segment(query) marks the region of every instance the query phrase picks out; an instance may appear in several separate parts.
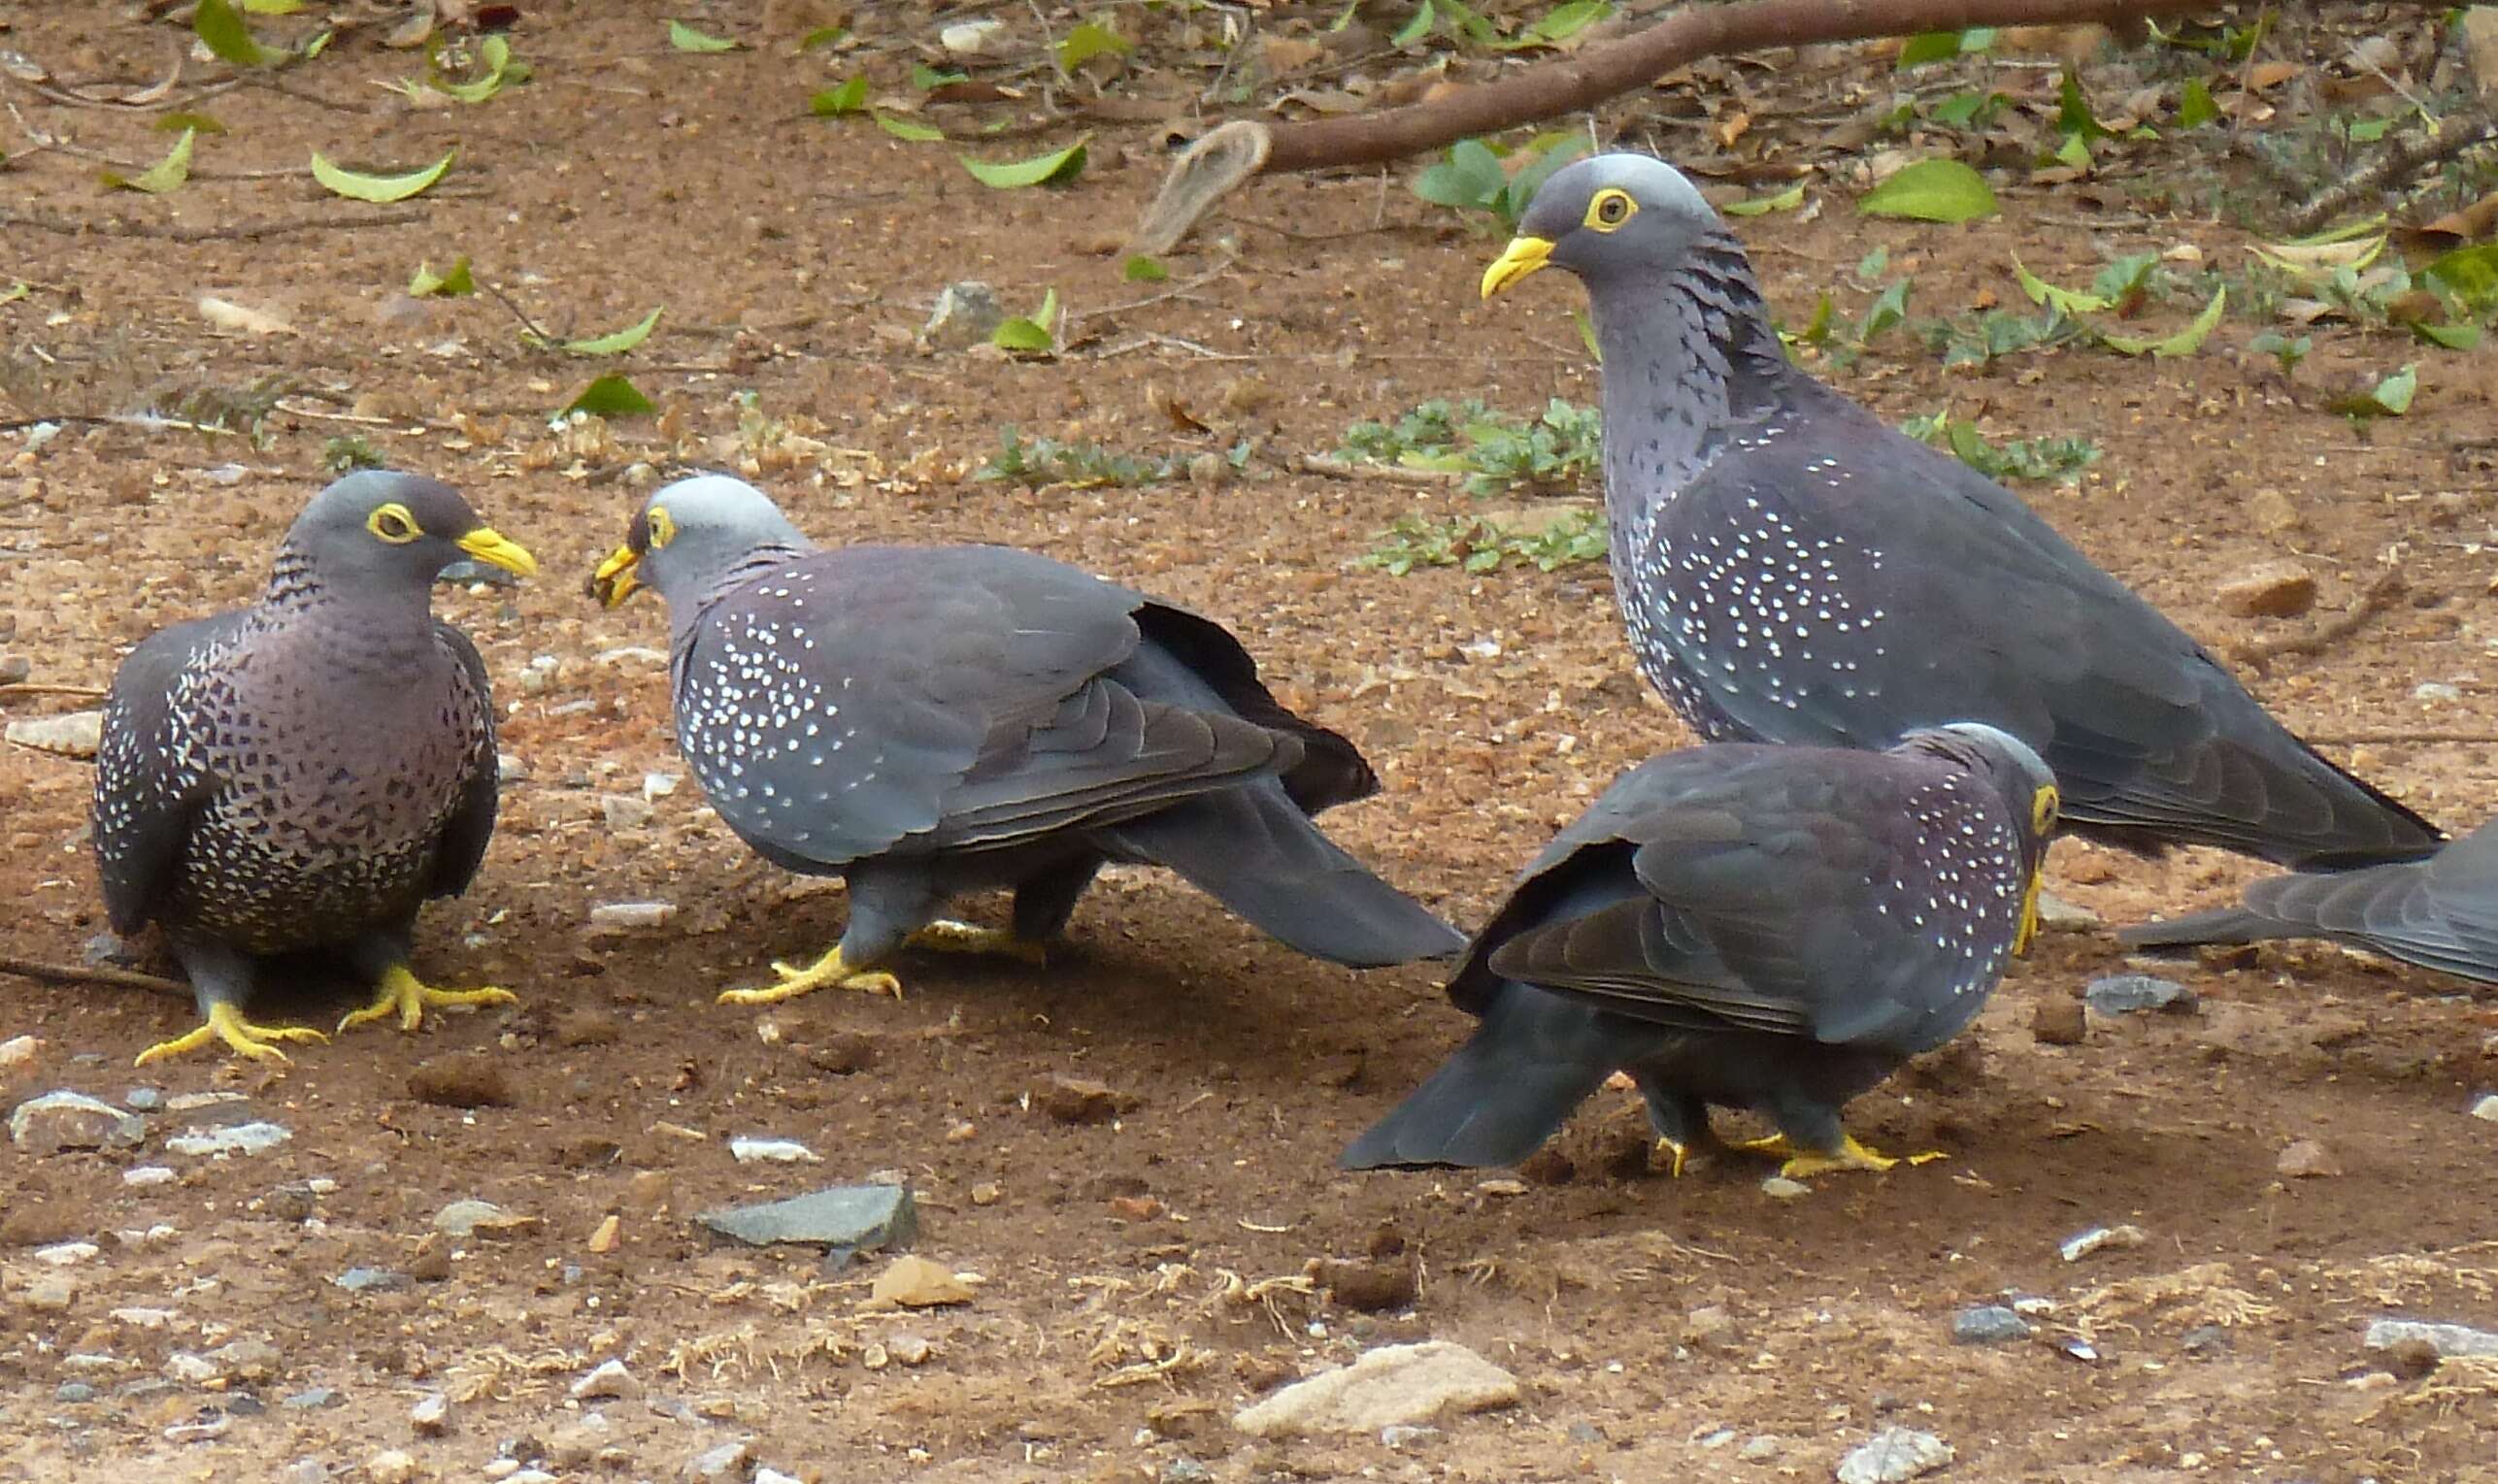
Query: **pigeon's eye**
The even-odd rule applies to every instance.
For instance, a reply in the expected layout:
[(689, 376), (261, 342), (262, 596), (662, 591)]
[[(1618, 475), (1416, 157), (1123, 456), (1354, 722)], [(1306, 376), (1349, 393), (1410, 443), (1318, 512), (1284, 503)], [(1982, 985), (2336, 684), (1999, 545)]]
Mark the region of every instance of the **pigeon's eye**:
[(1584, 225), (1606, 232), (1615, 230), (1629, 219), (1638, 210), (1637, 204), (1626, 191), (1616, 188), (1608, 188), (1597, 193), (1591, 202), (1584, 219)]
[(2054, 826), (2058, 815), (2060, 800), (2057, 788), (2051, 784), (2039, 788), (2034, 796), (2032, 825), (2034, 834), (2044, 836)]
[(380, 507), (369, 517), (367, 523), (369, 531), (382, 541), (394, 544), (408, 544), (418, 538), (422, 533), (410, 511), (402, 505), (394, 502)]
[(653, 507), (647, 512), (648, 549), (655, 551), (667, 545), (674, 538), (676, 531), (672, 516), (663, 507)]

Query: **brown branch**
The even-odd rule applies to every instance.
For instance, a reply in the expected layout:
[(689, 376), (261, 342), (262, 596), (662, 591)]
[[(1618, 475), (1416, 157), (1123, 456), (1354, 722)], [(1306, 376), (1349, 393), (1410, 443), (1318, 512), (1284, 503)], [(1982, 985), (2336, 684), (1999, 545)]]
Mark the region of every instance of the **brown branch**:
[(2315, 232), (2356, 204), (2428, 164), (2445, 160), (2498, 134), (2498, 121), (2484, 103), (2450, 115), (2433, 132), (2395, 144), (2339, 182), (2319, 192), (2287, 219), (2288, 230), (2301, 234)]
[(190, 985), (153, 974), (96, 966), (64, 965), (0, 955), (0, 973), (46, 982), (76, 984), (98, 984), (145, 990), (191, 1002), (194, 997)]
[(106, 690), (89, 686), (43, 682), (15, 682), (0, 685), (0, 698), (38, 697), (68, 697), (85, 700), (102, 700), (109, 694)]
[(302, 232), (410, 224), (427, 219), (422, 211), (403, 210), (367, 214), (318, 215), (203, 228), (189, 228), (140, 222), (77, 220), (41, 214), (0, 211), (0, 227), (18, 227), (69, 236), (92, 235), (158, 240), (189, 244), (227, 241), (251, 241)]
[(2228, 655), (2263, 675), (2269, 674), (2269, 661), (2286, 655), (2315, 656), (2358, 631), (2394, 603), (2404, 590), (2404, 579), (2399, 572), (2387, 572), (2377, 578), (2344, 612), (2302, 633), (2230, 645)]

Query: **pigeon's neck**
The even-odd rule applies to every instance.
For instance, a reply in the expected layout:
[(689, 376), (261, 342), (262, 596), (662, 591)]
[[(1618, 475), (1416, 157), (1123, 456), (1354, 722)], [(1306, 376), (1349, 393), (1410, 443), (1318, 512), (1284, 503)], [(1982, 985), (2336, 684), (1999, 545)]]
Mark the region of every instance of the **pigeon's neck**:
[(432, 650), (431, 582), (379, 579), (364, 574), (325, 575), (310, 554), (290, 545), (281, 547), (263, 602), (264, 610), (285, 621), (332, 619), (352, 612), (355, 630), (371, 632), (380, 647), (398, 647), (413, 656)]
[(1674, 268), (1609, 280), (1591, 302), (1603, 371), (1609, 489), (1616, 501), (1633, 498), (1643, 504), (1670, 498), (1708, 465), (1726, 443), (1793, 402), (1795, 379), (1740, 246), (1720, 228), (1702, 237)]
[(755, 544), (725, 562), (698, 585), (695, 601), (671, 604), (672, 647), (680, 656), (718, 604), (768, 573), (816, 549), (804, 537)]

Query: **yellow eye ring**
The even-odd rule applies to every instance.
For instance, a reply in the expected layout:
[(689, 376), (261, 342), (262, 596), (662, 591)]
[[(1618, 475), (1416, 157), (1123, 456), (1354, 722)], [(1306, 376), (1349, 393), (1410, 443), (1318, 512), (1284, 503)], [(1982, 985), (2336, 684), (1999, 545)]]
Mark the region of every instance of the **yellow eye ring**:
[(404, 544), (416, 540), (424, 534), (407, 508), (395, 501), (377, 508), (366, 521), (368, 530), (379, 539), (391, 544)]
[(2033, 798), (2032, 832), (2043, 837), (2052, 829), (2058, 816), (2060, 802), (2059, 791), (2052, 785), (2039, 787)]
[(654, 506), (647, 513), (648, 548), (655, 551), (667, 545), (674, 538), (676, 529), (673, 518), (664, 508)]
[(1633, 217), (1639, 209), (1637, 202), (1628, 192), (1616, 187), (1609, 187), (1597, 192), (1591, 201), (1583, 219), (1583, 225), (1601, 232), (1615, 231)]

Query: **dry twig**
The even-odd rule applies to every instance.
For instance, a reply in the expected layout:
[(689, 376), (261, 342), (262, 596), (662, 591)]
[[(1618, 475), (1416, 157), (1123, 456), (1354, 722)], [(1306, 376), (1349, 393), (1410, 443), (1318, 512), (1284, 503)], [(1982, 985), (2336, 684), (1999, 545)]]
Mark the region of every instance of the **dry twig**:
[(0, 955), (0, 973), (46, 982), (101, 984), (145, 990), (189, 1002), (194, 998), (189, 984), (152, 974), (99, 966), (65, 965), (21, 958), (12, 955)]

